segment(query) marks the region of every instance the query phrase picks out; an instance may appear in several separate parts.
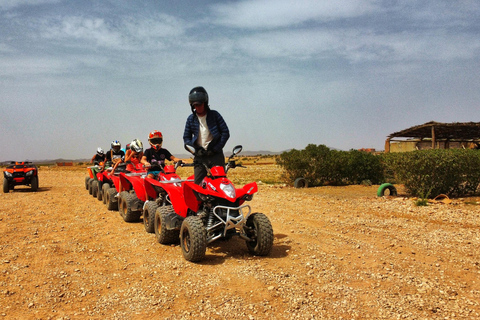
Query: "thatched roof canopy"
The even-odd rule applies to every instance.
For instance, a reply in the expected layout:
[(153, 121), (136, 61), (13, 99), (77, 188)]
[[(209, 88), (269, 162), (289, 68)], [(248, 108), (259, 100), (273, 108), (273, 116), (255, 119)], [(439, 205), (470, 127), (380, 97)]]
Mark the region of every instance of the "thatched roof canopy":
[(400, 137), (405, 138), (419, 138), (417, 139), (429, 138), (439, 140), (476, 140), (480, 139), (480, 123), (476, 122), (456, 123), (441, 123), (432, 121), (421, 125), (411, 127), (398, 132), (394, 132), (388, 136), (388, 139), (396, 138)]

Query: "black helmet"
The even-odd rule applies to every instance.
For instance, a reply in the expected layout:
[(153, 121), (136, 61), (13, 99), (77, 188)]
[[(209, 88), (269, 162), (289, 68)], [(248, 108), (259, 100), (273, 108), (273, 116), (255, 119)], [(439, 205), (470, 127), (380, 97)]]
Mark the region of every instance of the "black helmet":
[(209, 103), (208, 93), (203, 87), (199, 86), (192, 89), (191, 90), (189, 94), (189, 103), (192, 109), (192, 112), (194, 112), (194, 107), (191, 105), (196, 102), (205, 103), (205, 107), (208, 111), (209, 110), (208, 101)]

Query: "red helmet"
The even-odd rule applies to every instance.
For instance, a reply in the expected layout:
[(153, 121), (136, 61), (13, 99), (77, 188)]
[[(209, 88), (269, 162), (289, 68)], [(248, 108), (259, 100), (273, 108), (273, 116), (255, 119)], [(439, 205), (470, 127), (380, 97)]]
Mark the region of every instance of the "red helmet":
[(152, 147), (156, 150), (158, 150), (161, 148), (163, 140), (163, 136), (162, 133), (156, 130), (153, 131), (149, 133), (149, 142)]

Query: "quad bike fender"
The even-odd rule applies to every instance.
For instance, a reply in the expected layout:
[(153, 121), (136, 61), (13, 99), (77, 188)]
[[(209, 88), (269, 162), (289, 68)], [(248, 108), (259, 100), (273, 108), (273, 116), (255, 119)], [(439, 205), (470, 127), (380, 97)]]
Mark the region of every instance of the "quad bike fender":
[(146, 193), (145, 189), (144, 180), (142, 177), (138, 176), (128, 176), (124, 173), (120, 173), (120, 179), (122, 184), (122, 188), (127, 191), (131, 190), (133, 189), (138, 199), (145, 203), (146, 200)]
[(204, 193), (205, 193), (205, 189), (204, 189), (198, 185), (193, 182), (184, 182), (183, 187), (183, 196), (185, 201), (184, 201), (187, 207), (192, 210), (192, 211), (197, 212), (200, 206), (200, 202), (197, 198), (195, 192)]
[(86, 168), (88, 169), (88, 171), (90, 178), (92, 178), (93, 180), (94, 176), (93, 173), (90, 167)]
[(115, 175), (111, 175), (113, 176), (110, 176), (110, 180), (111, 179), (114, 186), (118, 193), (119, 191), (119, 189), (120, 177)]
[(256, 182), (251, 182), (253, 183), (250, 183), (241, 188), (237, 189), (236, 190), (236, 194), (237, 198), (243, 197), (245, 195), (252, 195), (258, 191), (258, 186)]
[(123, 172), (119, 174), (119, 180), (121, 183), (123, 191), (130, 191), (132, 189), (132, 185), (130, 181), (126, 177), (124, 172)]

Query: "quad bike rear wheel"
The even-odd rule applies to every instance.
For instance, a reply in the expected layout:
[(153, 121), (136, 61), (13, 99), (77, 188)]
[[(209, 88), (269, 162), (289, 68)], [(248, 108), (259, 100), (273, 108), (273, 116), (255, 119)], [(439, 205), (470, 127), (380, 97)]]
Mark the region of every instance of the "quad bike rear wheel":
[(117, 193), (116, 189), (114, 188), (110, 188), (106, 190), (106, 199), (107, 209), (110, 210), (118, 210), (118, 202), (116, 197), (115, 199), (115, 196)]
[(259, 256), (265, 256), (269, 254), (273, 246), (273, 240), (274, 238), (272, 225), (267, 216), (262, 213), (252, 213), (247, 220), (245, 228), (246, 233), (248, 237), (252, 239), (252, 241), (246, 241), (247, 248), (251, 254)]
[(93, 180), (91, 184), (92, 192), (93, 193), (91, 193), (94, 198), (96, 198), (99, 190), (98, 187), (98, 181), (94, 180)]
[(154, 201), (148, 201), (145, 206), (145, 208), (143, 214), (143, 219), (145, 230), (148, 233), (154, 233), (155, 231), (154, 222), (155, 218), (155, 214), (157, 210), (158, 206), (156, 202)]
[(95, 181), (94, 179), (90, 179), (88, 185), (88, 190), (90, 195), (94, 194), (93, 193), (93, 182)]
[(156, 237), (157, 241), (161, 244), (167, 244), (178, 243), (179, 235), (179, 230), (168, 230), (166, 223), (166, 217), (173, 212), (174, 214), (174, 208), (170, 205), (165, 205), (158, 208), (155, 213), (154, 226), (154, 230)]
[(102, 201), (103, 197), (103, 189), (102, 191), (103, 183), (101, 181), (97, 180), (97, 199), (98, 201)]
[(141, 211), (135, 211), (133, 210), (133, 206), (135, 201), (139, 201), (135, 194), (132, 194), (127, 191), (122, 191), (120, 194), (119, 212), (125, 222), (135, 222), (139, 221), (141, 215)]
[(205, 256), (207, 243), (206, 230), (200, 217), (196, 216), (188, 216), (182, 223), (180, 233), (180, 242), (184, 258), (188, 261), (195, 262), (202, 260)]

